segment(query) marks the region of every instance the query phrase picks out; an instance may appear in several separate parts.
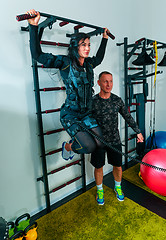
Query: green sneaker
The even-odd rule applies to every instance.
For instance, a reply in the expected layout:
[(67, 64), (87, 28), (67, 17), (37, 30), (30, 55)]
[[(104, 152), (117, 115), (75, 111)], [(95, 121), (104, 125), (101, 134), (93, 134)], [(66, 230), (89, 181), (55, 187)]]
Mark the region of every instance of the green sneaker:
[(100, 205), (104, 205), (104, 190), (103, 189), (101, 190), (97, 190), (97, 193), (96, 200), (99, 206)]
[(124, 201), (124, 195), (122, 191), (121, 186), (116, 186), (114, 189), (115, 192), (118, 200), (120, 201)]

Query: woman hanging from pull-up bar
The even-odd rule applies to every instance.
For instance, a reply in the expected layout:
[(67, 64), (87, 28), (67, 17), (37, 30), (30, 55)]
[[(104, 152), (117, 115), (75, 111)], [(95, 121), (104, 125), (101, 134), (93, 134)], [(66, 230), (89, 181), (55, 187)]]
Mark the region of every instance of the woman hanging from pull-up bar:
[(62, 148), (62, 157), (66, 160), (72, 159), (74, 155), (74, 152), (79, 154), (83, 153), (87, 154), (92, 152), (98, 147), (102, 147), (102, 143), (88, 133), (83, 130), (77, 123), (79, 121), (83, 124), (89, 129), (101, 137), (101, 130), (96, 121), (91, 115), (91, 99), (93, 94), (94, 76), (93, 69), (101, 63), (104, 57), (107, 42), (109, 31), (106, 27), (105, 29), (100, 46), (97, 52), (96, 56), (89, 57), (90, 47), (90, 37), (85, 33), (79, 33), (73, 34), (71, 38), (70, 43), (68, 50), (68, 55), (54, 55), (47, 53), (43, 53), (40, 46), (38, 35), (38, 23), (40, 19), (40, 13), (33, 10), (26, 12), (32, 16), (36, 15), (35, 18), (28, 19), (29, 24), (30, 40), (30, 46), (32, 57), (36, 60), (41, 63), (46, 67), (51, 67), (58, 68), (66, 88), (67, 97), (64, 104), (62, 105), (60, 115), (60, 119), (61, 123), (64, 128), (72, 138), (68, 143), (63, 141)]

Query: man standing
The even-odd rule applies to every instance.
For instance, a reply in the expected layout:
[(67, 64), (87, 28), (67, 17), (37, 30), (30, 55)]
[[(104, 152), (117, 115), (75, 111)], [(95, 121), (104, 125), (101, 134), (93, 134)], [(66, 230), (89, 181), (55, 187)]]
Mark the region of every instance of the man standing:
[[(119, 151), (122, 152), (121, 142), (118, 127), (118, 113), (120, 113), (127, 122), (132, 129), (137, 133), (137, 142), (143, 142), (144, 139), (142, 134), (135, 121), (126, 108), (124, 103), (121, 98), (111, 92), (113, 87), (113, 77), (111, 73), (105, 71), (100, 73), (98, 83), (99, 87), (100, 85), (100, 90), (99, 94), (95, 95), (93, 99), (92, 106), (92, 112), (93, 116), (97, 121), (102, 130), (103, 136), (106, 142), (110, 144)], [(121, 188), (122, 172), (122, 155), (116, 151), (112, 150), (112, 149), (105, 146), (104, 149), (98, 148), (92, 153), (91, 158), (91, 163), (95, 168), (94, 172), (97, 189), (97, 195), (96, 200), (99, 205), (103, 205), (104, 203), (103, 178), (103, 167), (105, 164), (105, 152), (107, 152), (108, 163), (113, 165), (113, 173), (115, 184), (114, 190), (119, 201), (124, 201), (124, 195)]]

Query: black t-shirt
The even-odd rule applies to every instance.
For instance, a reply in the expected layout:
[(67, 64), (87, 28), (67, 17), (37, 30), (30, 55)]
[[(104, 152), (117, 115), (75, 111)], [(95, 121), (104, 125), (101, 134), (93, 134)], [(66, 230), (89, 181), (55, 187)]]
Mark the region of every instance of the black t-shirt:
[(108, 142), (116, 145), (121, 143), (118, 127), (118, 113), (120, 113), (125, 120), (126, 120), (129, 125), (137, 134), (141, 132), (132, 116), (131, 115), (126, 108), (124, 103), (122, 99), (116, 95), (112, 93), (111, 94), (110, 98), (106, 99), (101, 98), (98, 94), (93, 97), (92, 104), (92, 114), (93, 116), (97, 121), (102, 130), (103, 135), (104, 139)]

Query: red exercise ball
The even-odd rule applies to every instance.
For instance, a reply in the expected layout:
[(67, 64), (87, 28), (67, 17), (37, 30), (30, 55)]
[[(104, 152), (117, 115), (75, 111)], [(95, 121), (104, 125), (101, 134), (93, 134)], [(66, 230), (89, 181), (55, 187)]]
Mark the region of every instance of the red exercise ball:
[[(142, 163), (140, 166), (140, 168), (141, 176), (143, 180), (147, 187), (151, 188), (150, 189), (158, 194), (165, 196), (166, 196), (166, 171), (157, 170), (157, 169), (143, 165)], [(160, 168), (166, 169), (166, 149), (154, 149), (149, 152), (143, 157), (142, 162), (149, 163), (147, 164), (153, 165)]]

